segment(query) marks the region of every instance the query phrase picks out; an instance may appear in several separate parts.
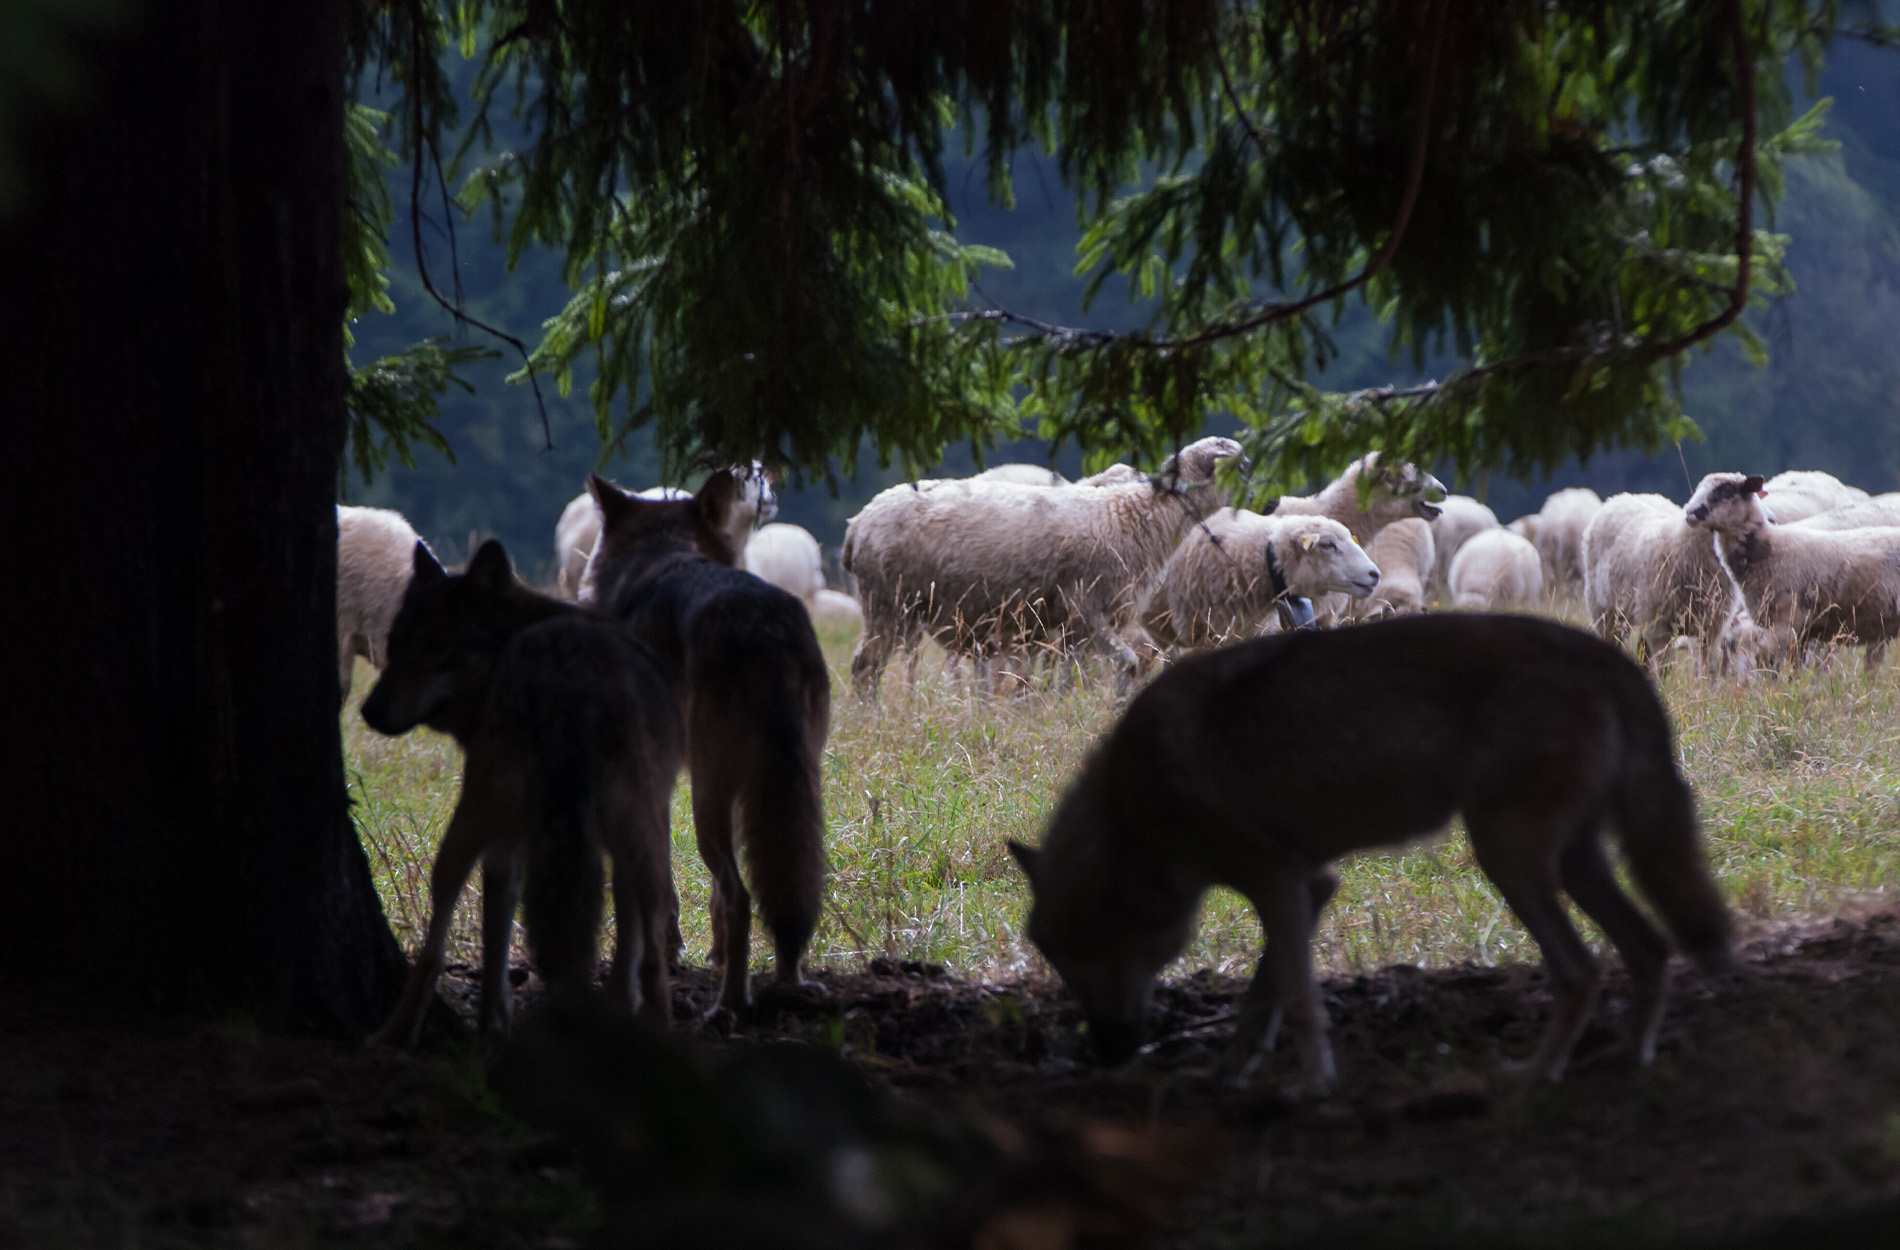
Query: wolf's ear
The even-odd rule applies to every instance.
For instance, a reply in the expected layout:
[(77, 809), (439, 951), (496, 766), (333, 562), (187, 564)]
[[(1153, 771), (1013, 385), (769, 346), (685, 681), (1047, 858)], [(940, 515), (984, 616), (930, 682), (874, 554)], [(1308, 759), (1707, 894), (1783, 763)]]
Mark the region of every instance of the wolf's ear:
[(1744, 479), (1740, 488), (1743, 494), (1759, 494), (1763, 492), (1764, 480), (1763, 475), (1750, 475)]
[(414, 547), (412, 563), (413, 580), (424, 584), (443, 579), (446, 575), (445, 570), (422, 541), (418, 540)]
[(487, 591), (501, 591), (512, 583), (512, 572), (507, 554), (499, 540), (491, 539), (482, 544), (468, 565), (467, 576), (473, 584)]
[(716, 531), (723, 531), (738, 497), (739, 481), (730, 470), (723, 469), (713, 472), (694, 497), (699, 514), (708, 526)]
[(1039, 851), (1015, 840), (1009, 840), (1006, 844), (1009, 851), (1018, 864), (1025, 876), (1033, 879), (1035, 866), (1039, 856)]
[(601, 512), (604, 521), (608, 522), (626, 510), (630, 502), (630, 497), (613, 484), (597, 474), (590, 474), (587, 481), (587, 488)]

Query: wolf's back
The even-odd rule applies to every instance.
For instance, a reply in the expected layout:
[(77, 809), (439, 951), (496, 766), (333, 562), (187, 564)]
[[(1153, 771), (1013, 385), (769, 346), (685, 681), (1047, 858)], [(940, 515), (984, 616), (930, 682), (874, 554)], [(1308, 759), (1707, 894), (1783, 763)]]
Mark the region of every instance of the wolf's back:
[(496, 743), (516, 756), (523, 774), (529, 832), (522, 906), (537, 965), (549, 982), (591, 980), (604, 891), (599, 813), (604, 773), (643, 753), (673, 754), (663, 717), (673, 715), (671, 693), (642, 648), (606, 622), (564, 617), (521, 632), (503, 653), (492, 678), (489, 706)]
[(705, 624), (692, 634), (694, 718), (703, 731), (710, 730), (733, 756), (754, 761), (740, 782), (738, 826), (752, 891), (779, 944), (801, 947), (815, 929), (822, 901), (824, 862), (821, 762), (830, 706), (829, 677), (806, 611), (794, 598), (753, 578), (751, 586), (738, 585), (699, 614)]

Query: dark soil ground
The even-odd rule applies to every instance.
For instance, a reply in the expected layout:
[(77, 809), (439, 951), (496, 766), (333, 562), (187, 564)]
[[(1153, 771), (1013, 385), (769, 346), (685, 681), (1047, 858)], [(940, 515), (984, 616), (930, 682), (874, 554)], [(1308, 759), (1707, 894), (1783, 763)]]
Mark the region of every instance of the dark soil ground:
[[(1718, 1242), (1770, 1228), (1788, 1217), (1823, 1217), (1900, 1198), (1900, 917), (1885, 913), (1776, 929), (1746, 944), (1740, 973), (1717, 980), (1680, 972), (1656, 1065), (1636, 1071), (1619, 1054), (1624, 985), (1615, 973), (1571, 1076), (1560, 1086), (1527, 1085), (1503, 1074), (1500, 1059), (1526, 1055), (1550, 1003), (1540, 971), (1523, 967), (1425, 972), (1404, 968), (1325, 983), (1343, 1080), (1336, 1097), (1292, 1104), (1275, 1093), (1293, 1061), (1276, 1055), (1245, 1092), (1219, 1081), (1213, 1068), (1241, 982), (1203, 976), (1162, 987), (1157, 1042), (1132, 1066), (1112, 1073), (1090, 1066), (1074, 1007), (1049, 985), (963, 983), (924, 966), (879, 960), (861, 974), (827, 977), (823, 997), (772, 1000), (719, 1046), (796, 1039), (838, 1051), (899, 1100), (950, 1117), (983, 1112), (1013, 1124), (1167, 1126), (1154, 1140), (1201, 1143), (1197, 1183), (1160, 1236), (1166, 1246), (1289, 1244), (1631, 1245)], [(0, 1247), (349, 1244), (562, 1247), (586, 1242), (597, 1204), (561, 1147), (498, 1111), (471, 1044), (447, 1042), (420, 1059), (326, 1041), (267, 1037), (239, 1023), (90, 1021), (0, 997)], [(712, 1004), (712, 981), (690, 969), (677, 983), (676, 1014), (693, 1020)], [(1900, 1246), (1900, 1206), (1859, 1234)], [(467, 979), (449, 980), (450, 998), (473, 1002)], [(1831, 1245), (1859, 1244), (1837, 1228)]]

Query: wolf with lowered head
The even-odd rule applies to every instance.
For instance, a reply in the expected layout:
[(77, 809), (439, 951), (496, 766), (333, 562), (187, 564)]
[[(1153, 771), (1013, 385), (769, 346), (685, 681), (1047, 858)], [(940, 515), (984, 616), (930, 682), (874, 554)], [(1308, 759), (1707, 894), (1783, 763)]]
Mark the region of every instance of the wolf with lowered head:
[[(692, 498), (656, 502), (627, 494), (595, 475), (588, 482), (604, 523), (583, 579), (598, 607), (619, 620), (658, 657), (677, 693), (684, 719), (696, 838), (712, 879), (712, 962), (724, 965), (720, 1008), (736, 1014), (749, 1003), (748, 964), (753, 894), (774, 941), (777, 983), (798, 985), (800, 962), (819, 918), (824, 872), (821, 760), (830, 718), (829, 676), (808, 612), (798, 598), (736, 567), (727, 522), (737, 494), (732, 474), (717, 471)], [(738, 866), (741, 846), (749, 869), (751, 894)]]
[(1652, 1058), (1666, 993), (1668, 943), (1619, 889), (1601, 842), (1605, 826), (1614, 828), (1637, 884), (1684, 951), (1713, 966), (1728, 961), (1730, 920), (1703, 858), (1691, 791), (1676, 770), (1669, 719), (1641, 670), (1617, 648), (1567, 626), (1519, 616), (1407, 617), (1338, 631), (1291, 633), (1202, 653), (1170, 667), (1135, 699), (1060, 802), (1040, 851), (1010, 844), (1034, 891), (1027, 932), (1081, 1001), (1098, 1054), (1115, 1063), (1135, 1054), (1155, 976), (1186, 947), (1204, 891), (1219, 884), (1239, 891), (1259, 913), (1266, 941), (1259, 969), (1242, 1003), (1231, 1060), (1248, 1071), (1284, 1013), (1297, 1045), (1305, 1089), (1323, 1089), (1335, 1081), (1335, 1065), (1311, 974), (1309, 938), (1336, 881), (1325, 866), (1344, 853), (1428, 835), (1462, 814), (1476, 858), (1545, 954), (1556, 1003), (1528, 1071), (1557, 1081), (1593, 1012), (1601, 977), (1596, 960), (1567, 917), (1560, 890), (1603, 928), (1624, 959), (1633, 985), (1633, 1045), (1641, 1062)]
[(610, 993), (660, 1028), (670, 1019), (669, 932), (674, 911), (667, 812), (683, 754), (683, 735), (673, 692), (652, 655), (615, 623), (532, 591), (516, 579), (499, 542), (484, 543), (462, 576), (449, 576), (420, 542), (414, 550), (414, 574), (390, 634), (387, 665), (361, 711), (376, 731), (396, 736), (421, 723), (453, 736), (466, 752), (462, 790), (432, 870), (430, 925), (398, 1006), (375, 1040), (412, 1045), (438, 976), (454, 904), (478, 858), (483, 863), (483, 959), (481, 1021), (485, 1030), (505, 1029), (509, 1015), (508, 951), (520, 875), (526, 933), (538, 968), (551, 990), (592, 987), (603, 893), (602, 853), (612, 858), (616, 941)]

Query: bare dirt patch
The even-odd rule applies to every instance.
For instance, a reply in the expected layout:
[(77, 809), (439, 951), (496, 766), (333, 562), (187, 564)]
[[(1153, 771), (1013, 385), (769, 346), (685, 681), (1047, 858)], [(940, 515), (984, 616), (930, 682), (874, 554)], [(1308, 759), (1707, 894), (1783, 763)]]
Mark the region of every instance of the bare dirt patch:
[[(827, 977), (822, 996), (763, 996), (757, 1017), (711, 1046), (797, 1040), (838, 1051), (901, 1102), (958, 1115), (975, 1105), (1017, 1124), (1064, 1119), (1191, 1127), (1225, 1144), (1225, 1160), (1174, 1216), (1162, 1240), (1173, 1246), (1455, 1241), (1464, 1244), (1626, 1245), (1733, 1237), (1793, 1216), (1822, 1216), (1900, 1197), (1900, 918), (1887, 913), (1773, 929), (1745, 944), (1741, 972), (1718, 980), (1680, 973), (1656, 1065), (1634, 1071), (1618, 1051), (1625, 984), (1615, 971), (1572, 1075), (1561, 1087), (1526, 1085), (1504, 1074), (1500, 1060), (1527, 1053), (1550, 1003), (1540, 971), (1526, 967), (1388, 971), (1324, 983), (1343, 1079), (1336, 1097), (1293, 1104), (1273, 1092), (1292, 1072), (1290, 1056), (1275, 1055), (1245, 1092), (1220, 1081), (1214, 1069), (1240, 981), (1199, 975), (1161, 988), (1156, 1043), (1131, 1067), (1111, 1073), (1092, 1066), (1072, 1003), (1050, 984), (969, 984), (925, 965), (878, 960), (860, 974)], [(560, 1150), (493, 1109), (472, 1051), (455, 1043), (421, 1059), (204, 1023), (92, 1020), (0, 998), (0, 1246), (360, 1244), (560, 1247), (584, 1242), (595, 1206)], [(675, 1008), (688, 1021), (712, 1005), (712, 978), (691, 968), (678, 981)], [(473, 997), (468, 981), (449, 978), (450, 997)]]

